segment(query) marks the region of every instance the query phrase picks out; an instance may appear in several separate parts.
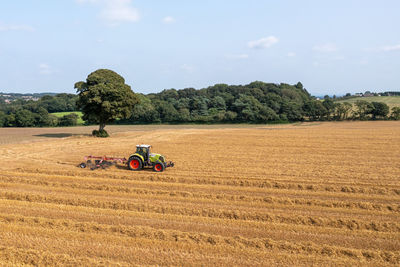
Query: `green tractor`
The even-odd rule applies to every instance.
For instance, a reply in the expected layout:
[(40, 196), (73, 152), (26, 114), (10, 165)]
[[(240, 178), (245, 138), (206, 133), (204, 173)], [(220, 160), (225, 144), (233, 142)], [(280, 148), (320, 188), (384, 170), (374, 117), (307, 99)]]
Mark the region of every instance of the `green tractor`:
[(128, 168), (134, 171), (138, 171), (146, 167), (151, 167), (156, 172), (162, 172), (168, 167), (173, 167), (174, 163), (170, 161), (167, 163), (163, 155), (157, 154), (153, 154), (150, 152), (151, 146), (149, 145), (136, 145), (136, 152), (129, 157), (128, 162)]

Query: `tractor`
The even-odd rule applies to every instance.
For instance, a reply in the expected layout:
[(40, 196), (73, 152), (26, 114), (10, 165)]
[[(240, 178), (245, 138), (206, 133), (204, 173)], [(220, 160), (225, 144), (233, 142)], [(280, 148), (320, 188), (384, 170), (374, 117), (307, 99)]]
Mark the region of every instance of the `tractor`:
[(151, 167), (156, 172), (162, 172), (168, 167), (173, 167), (174, 165), (173, 161), (166, 162), (165, 157), (159, 154), (154, 154), (150, 153), (151, 145), (136, 145), (136, 152), (130, 156), (128, 160), (125, 158), (112, 157), (102, 156), (93, 156), (91, 155), (84, 158), (86, 162), (79, 163), (79, 167), (83, 168), (90, 167), (91, 170), (99, 169), (100, 168), (105, 169), (111, 166), (115, 165), (119, 163), (126, 164), (130, 170), (137, 171), (141, 170), (145, 167)]
[(165, 157), (159, 154), (155, 154), (151, 153), (151, 145), (136, 145), (136, 152), (129, 157), (128, 162), (128, 167), (130, 170), (137, 171), (142, 169), (145, 167), (152, 167), (155, 172), (162, 172), (168, 167), (173, 167), (175, 163), (171, 162), (166, 162)]

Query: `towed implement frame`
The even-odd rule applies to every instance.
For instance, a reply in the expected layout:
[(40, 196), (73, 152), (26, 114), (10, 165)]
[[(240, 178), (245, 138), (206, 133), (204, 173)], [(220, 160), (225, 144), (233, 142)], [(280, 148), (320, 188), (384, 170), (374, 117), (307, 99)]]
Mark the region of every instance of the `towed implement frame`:
[(78, 167), (84, 168), (88, 167), (92, 170), (94, 170), (100, 168), (105, 169), (118, 163), (122, 164), (127, 163), (127, 159), (125, 158), (110, 157), (104, 156), (93, 156), (92, 155), (84, 157), (85, 162), (80, 163)]

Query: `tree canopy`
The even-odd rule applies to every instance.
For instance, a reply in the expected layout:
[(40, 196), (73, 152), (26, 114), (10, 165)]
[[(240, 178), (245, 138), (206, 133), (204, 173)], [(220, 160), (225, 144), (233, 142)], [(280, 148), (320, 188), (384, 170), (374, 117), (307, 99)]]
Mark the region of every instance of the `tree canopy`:
[(386, 103), (380, 102), (373, 102), (371, 103), (373, 108), (372, 107), (371, 113), (373, 117), (373, 119), (376, 119), (378, 117), (386, 118), (386, 117), (389, 113), (390, 110), (388, 105)]
[(112, 70), (104, 69), (100, 69), (89, 74), (85, 82), (81, 81), (74, 84), (79, 97), (77, 103), (78, 108), (82, 109), (83, 115), (83, 120), (90, 122), (99, 124), (99, 132), (103, 131), (106, 124), (114, 121), (117, 119), (129, 118), (132, 114), (134, 107), (139, 101), (138, 97), (134, 93), (129, 85), (125, 84), (124, 78)]
[(141, 95), (141, 103), (137, 105), (136, 112), (126, 123), (145, 123), (152, 122), (185, 123), (191, 122), (200, 123), (219, 123), (223, 122), (236, 123), (260, 123), (286, 121), (301, 121), (307, 116), (306, 105), (316, 102), (309, 94), (300, 82), (295, 85), (266, 83), (260, 81), (256, 81), (246, 85), (236, 85), (218, 84), (203, 89), (197, 90), (193, 88), (187, 88), (179, 90), (173, 89), (168, 89), (158, 93), (145, 95)]

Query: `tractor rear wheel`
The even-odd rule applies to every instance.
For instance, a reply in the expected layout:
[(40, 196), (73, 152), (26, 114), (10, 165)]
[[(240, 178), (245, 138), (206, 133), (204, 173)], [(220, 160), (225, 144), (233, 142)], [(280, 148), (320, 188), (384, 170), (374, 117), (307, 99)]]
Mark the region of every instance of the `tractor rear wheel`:
[(137, 157), (133, 157), (129, 159), (128, 163), (128, 167), (130, 170), (137, 171), (141, 170), (143, 167), (143, 165), (141, 159)]
[(163, 172), (165, 168), (163, 164), (161, 163), (157, 163), (153, 166), (153, 170), (156, 172)]

